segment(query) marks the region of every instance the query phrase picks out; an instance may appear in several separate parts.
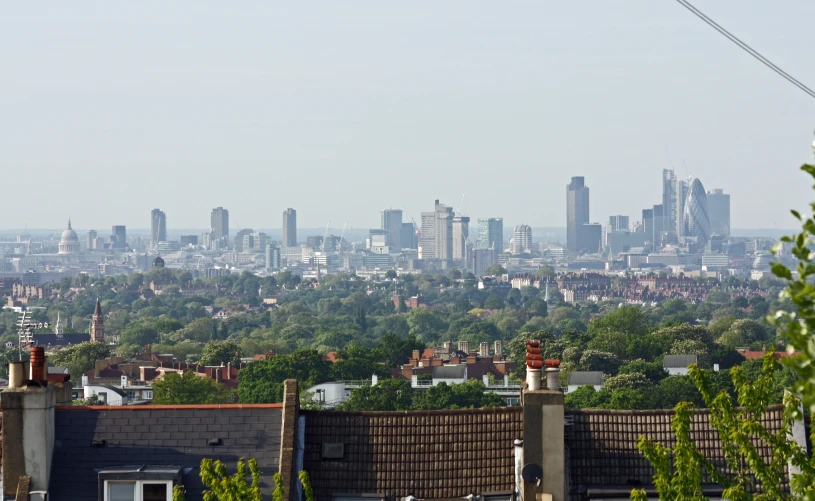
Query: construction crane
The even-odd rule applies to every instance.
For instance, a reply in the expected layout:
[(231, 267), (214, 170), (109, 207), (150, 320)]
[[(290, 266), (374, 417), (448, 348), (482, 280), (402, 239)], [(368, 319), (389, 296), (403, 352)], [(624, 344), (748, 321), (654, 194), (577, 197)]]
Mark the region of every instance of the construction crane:
[(325, 244), (327, 237), (327, 236), (329, 229), (330, 223), (330, 219), (327, 223), (325, 231), (323, 240), (321, 244), (321, 251), (324, 252), (325, 252)]
[(341, 237), (337, 249), (341, 256), (342, 251), (342, 247), (344, 236), (345, 231), (347, 226), (347, 222), (345, 222), (341, 233)]

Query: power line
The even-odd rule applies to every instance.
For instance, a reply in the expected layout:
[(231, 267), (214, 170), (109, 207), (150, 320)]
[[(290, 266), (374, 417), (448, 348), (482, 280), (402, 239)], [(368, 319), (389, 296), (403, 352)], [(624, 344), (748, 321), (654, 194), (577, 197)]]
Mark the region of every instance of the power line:
[(803, 91), (811, 97), (815, 98), (815, 92), (810, 88), (790, 75), (731, 33), (710, 18), (686, 0), (678, 0), (676, 1), (702, 20), (763, 64), (778, 74)]

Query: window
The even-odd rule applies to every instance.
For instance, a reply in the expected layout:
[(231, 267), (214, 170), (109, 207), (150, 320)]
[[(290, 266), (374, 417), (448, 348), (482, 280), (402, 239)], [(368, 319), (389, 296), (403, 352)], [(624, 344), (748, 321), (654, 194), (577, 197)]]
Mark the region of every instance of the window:
[(103, 403), (107, 403), (107, 392), (98, 392), (97, 394), (99, 401)]
[(146, 400), (150, 400), (153, 398), (153, 394), (152, 390), (144, 390), (142, 393), (142, 398)]
[(102, 469), (98, 471), (98, 501), (172, 501), (172, 487), (182, 482), (182, 467), (166, 465), (143, 465), (117, 466)]
[(162, 481), (140, 480), (138, 481), (105, 481), (105, 494), (104, 501), (171, 501), (173, 481)]

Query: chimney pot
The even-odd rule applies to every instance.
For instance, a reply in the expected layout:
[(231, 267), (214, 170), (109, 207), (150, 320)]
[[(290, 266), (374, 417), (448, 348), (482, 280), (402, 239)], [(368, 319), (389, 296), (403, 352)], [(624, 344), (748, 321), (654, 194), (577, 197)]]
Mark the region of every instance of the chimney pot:
[(43, 347), (30, 347), (30, 362), (31, 366), (30, 371), (30, 380), (35, 381), (45, 381), (45, 352)]

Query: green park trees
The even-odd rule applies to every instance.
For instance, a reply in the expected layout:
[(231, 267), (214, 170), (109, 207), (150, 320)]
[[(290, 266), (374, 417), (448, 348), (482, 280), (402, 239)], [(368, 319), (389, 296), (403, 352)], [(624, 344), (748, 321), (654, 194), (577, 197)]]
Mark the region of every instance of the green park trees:
[(208, 377), (201, 376), (192, 371), (188, 371), (181, 374), (174, 372), (168, 373), (161, 379), (154, 382), (153, 387), (154, 396), (153, 403), (159, 405), (204, 404), (230, 403), (235, 401), (235, 393), (227, 388)]

